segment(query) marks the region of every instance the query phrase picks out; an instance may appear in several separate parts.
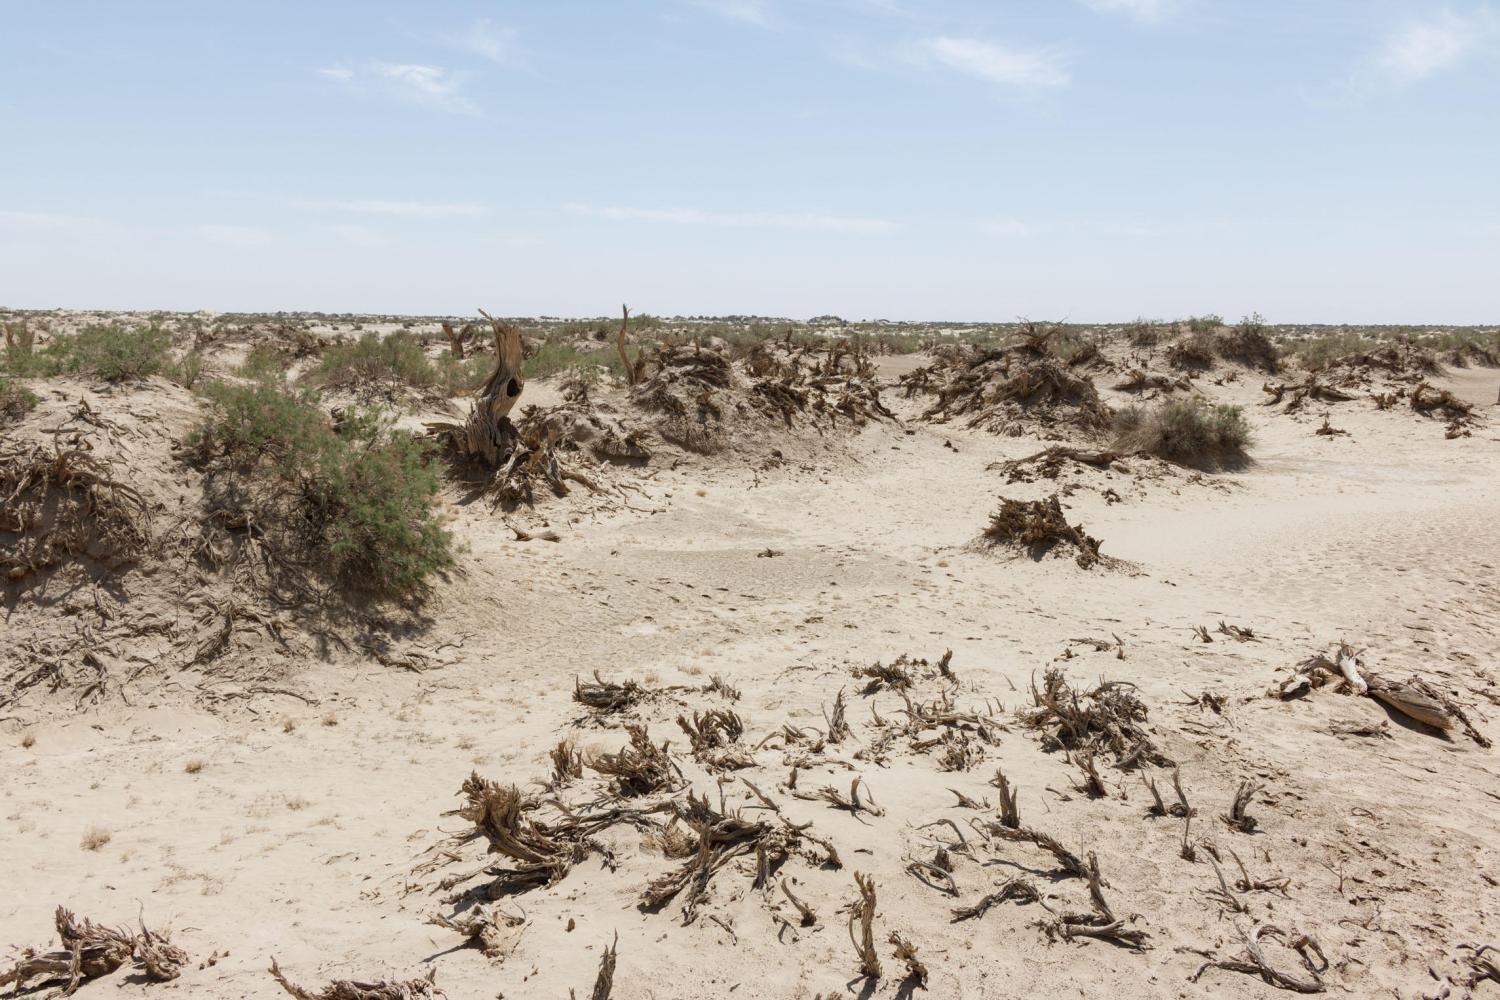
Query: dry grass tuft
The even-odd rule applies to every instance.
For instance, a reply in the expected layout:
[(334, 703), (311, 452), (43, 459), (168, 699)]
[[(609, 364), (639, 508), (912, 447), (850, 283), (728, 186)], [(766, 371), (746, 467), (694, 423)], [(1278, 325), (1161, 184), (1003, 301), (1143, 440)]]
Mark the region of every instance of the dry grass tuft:
[(80, 845), (84, 850), (93, 851), (98, 851), (111, 842), (112, 834), (108, 829), (97, 825), (92, 825), (85, 830), (80, 841)]

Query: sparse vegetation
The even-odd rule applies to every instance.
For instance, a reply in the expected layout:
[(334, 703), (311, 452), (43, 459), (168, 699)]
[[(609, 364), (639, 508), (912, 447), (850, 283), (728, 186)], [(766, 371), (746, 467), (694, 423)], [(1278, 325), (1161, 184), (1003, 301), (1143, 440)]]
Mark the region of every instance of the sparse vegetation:
[(398, 400), (407, 390), (423, 390), (436, 386), (440, 380), (439, 372), (428, 358), (415, 336), (404, 330), (383, 337), (373, 332), (364, 333), (355, 343), (331, 346), (323, 355), (318, 365), (304, 377), (309, 383), (325, 389), (379, 395), (389, 400)]
[(303, 573), (320, 575), (351, 589), (392, 598), (424, 593), (430, 578), (453, 564), (452, 541), (432, 511), (439, 480), (425, 462), (426, 444), (406, 431), (397, 430), (375, 412), (363, 411), (346, 415), (336, 429), (311, 394), (264, 382), (245, 385), (215, 383), (206, 390), (214, 412), (193, 431), (188, 443), (191, 457), (205, 472), (212, 506), (252, 520), (264, 532), (259, 543), (278, 549), (277, 564)]
[(1218, 337), (1215, 343), (1219, 355), (1227, 360), (1240, 362), (1265, 372), (1273, 374), (1280, 370), (1279, 350), (1269, 337), (1267, 325), (1258, 313), (1245, 318), (1228, 332)]
[(5, 422), (17, 420), (35, 408), (39, 401), (37, 396), (17, 380), (0, 374), (0, 417)]
[(1148, 454), (1177, 464), (1202, 468), (1233, 466), (1246, 461), (1251, 435), (1241, 407), (1208, 404), (1198, 399), (1166, 402), (1151, 410), (1140, 406), (1131, 406), (1117, 412), (1114, 419), (1115, 449)]
[(86, 851), (97, 851), (109, 844), (112, 839), (112, 834), (107, 828), (97, 825), (90, 825), (81, 836), (80, 845)]

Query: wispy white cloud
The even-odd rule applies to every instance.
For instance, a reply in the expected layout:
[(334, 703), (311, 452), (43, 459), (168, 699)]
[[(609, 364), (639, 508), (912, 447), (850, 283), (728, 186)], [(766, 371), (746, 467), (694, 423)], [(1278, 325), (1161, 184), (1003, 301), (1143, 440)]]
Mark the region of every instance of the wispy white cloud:
[(473, 114), (478, 112), (478, 106), (460, 92), (460, 82), (447, 70), (441, 67), (419, 64), (377, 64), (375, 71), (400, 93), (417, 102), (451, 112)]
[(1119, 13), (1141, 22), (1154, 22), (1162, 20), (1182, 7), (1187, 0), (1081, 0), (1085, 5), (1095, 10), (1108, 13)]
[(192, 232), (202, 239), (224, 246), (246, 248), (265, 246), (274, 241), (271, 233), (258, 227), (242, 225), (207, 224), (193, 227)]
[(692, 5), (714, 13), (726, 19), (760, 27), (769, 27), (772, 23), (772, 15), (768, 0), (688, 0)]
[(1486, 7), (1465, 15), (1444, 11), (1433, 17), (1409, 22), (1387, 36), (1371, 60), (1371, 64), (1398, 85), (1411, 84), (1458, 65), (1495, 31), (1497, 23)]
[(477, 55), (495, 64), (515, 66), (523, 60), (516, 29), (496, 23), (488, 19), (480, 19), (461, 32), (439, 35), (440, 40), (450, 47)]
[(444, 67), (412, 63), (370, 63), (359, 67), (341, 66), (318, 68), (319, 75), (353, 91), (373, 89), (406, 102), (452, 113), (475, 115), (481, 112), (479, 105), (463, 93), (461, 79)]
[(685, 208), (668, 208), (662, 209), (612, 206), (604, 207), (579, 204), (570, 204), (563, 207), (571, 214), (618, 222), (639, 222), (711, 227), (864, 233), (894, 232), (901, 228), (898, 223), (881, 219), (838, 216), (821, 213), (727, 213)]
[(1485, 4), (1462, 13), (1450, 9), (1407, 21), (1389, 31), (1353, 67), (1346, 75), (1321, 91), (1305, 91), (1304, 96), (1313, 104), (1326, 107), (1337, 107), (1360, 103), (1382, 93), (1406, 88), (1459, 67), (1478, 52), (1488, 48), (1493, 49), (1500, 40), (1500, 18)]
[(293, 207), (308, 211), (320, 211), (426, 220), (461, 217), (475, 217), (485, 215), (489, 210), (486, 206), (472, 203), (438, 203), (402, 200), (369, 199), (347, 200), (315, 200), (304, 199), (292, 201)]
[(993, 83), (1027, 89), (1059, 88), (1067, 85), (1071, 78), (1066, 54), (1054, 48), (1017, 48), (1005, 44), (972, 38), (941, 36), (923, 40), (916, 52), (918, 61), (939, 64), (951, 70)]

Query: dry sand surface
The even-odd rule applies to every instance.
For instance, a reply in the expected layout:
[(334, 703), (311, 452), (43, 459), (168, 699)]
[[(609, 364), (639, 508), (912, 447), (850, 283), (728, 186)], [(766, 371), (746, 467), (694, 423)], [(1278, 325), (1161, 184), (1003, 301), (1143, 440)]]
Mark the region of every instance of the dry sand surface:
[[(1391, 679), (1420, 674), (1462, 705), (1482, 736), (1500, 696), (1500, 424), (1492, 415), (1500, 371), (1476, 367), (1432, 379), (1478, 406), (1470, 437), (1445, 440), (1441, 421), (1359, 402), (1286, 413), (1263, 404), (1260, 375), (1194, 385), (1217, 402), (1242, 404), (1254, 430), (1253, 465), (1220, 473), (1081, 471), (1054, 482), (1009, 483), (993, 463), (1034, 453), (1046, 442), (918, 419), (927, 401), (894, 392), (894, 380), (926, 359), (894, 356), (879, 363), (890, 419), (842, 435), (804, 436), (780, 469), (725, 457), (658, 462), (609, 504), (549, 500), (515, 522), (561, 539), (521, 541), (484, 503), (450, 506), (463, 571), (435, 591), (406, 661), (303, 640), (286, 652), (250, 654), (232, 679), (188, 671), (153, 674), (84, 709), (42, 684), (0, 710), (0, 946), (48, 946), (57, 904), (107, 924), (166, 926), (192, 959), (164, 986), (124, 969), (78, 995), (275, 998), (272, 956), (294, 983), (419, 978), (430, 967), (449, 998), (590, 996), (605, 947), (618, 940), (613, 997), (1265, 997), (1284, 993), (1251, 965), (1245, 937), (1260, 927), (1264, 959), (1290, 981), (1356, 997), (1500, 996), (1500, 983), (1474, 984), (1474, 948), (1500, 938), (1500, 783), (1494, 753), (1457, 728), (1445, 735), (1331, 685), (1290, 701), (1268, 696), (1303, 661), (1345, 640), (1362, 650), (1361, 670)], [(457, 812), (469, 773), (537, 796), (523, 820), (632, 811), (583, 839), (556, 882), (498, 898), (497, 958), (429, 918), (469, 912), (486, 864), (512, 869)], [(1026, 724), (1045, 673), (1056, 667), (1080, 697), (1102, 683), (1139, 700), (1151, 749), (1123, 766), (1119, 749), (1057, 746), (1061, 726)], [(1000, 497), (1041, 498), (1064, 485), (1066, 517), (1102, 542), (1105, 565), (997, 553), (974, 544)], [(642, 722), (682, 770), (674, 790), (621, 799), (594, 769), (552, 788), (551, 750), (566, 737), (587, 755), (626, 744), (625, 722)], [(134, 428), (126, 450), (181, 437), (195, 412), (187, 393), (156, 380), (92, 399)], [(28, 635), (108, 626), (83, 588), (37, 614), (34, 595), (11, 596), (5, 648), (17, 656)], [(691, 821), (735, 816), (772, 834), (699, 879)], [(728, 764), (712, 747), (695, 756), (677, 717), (731, 709), (745, 725)], [(1052, 836), (1083, 865), (1081, 873), (1002, 826), (997, 768), (1017, 792), (1020, 826)], [(873, 879), (876, 980), (859, 969), (856, 872)], [(573, 694), (595, 675), (645, 692), (621, 712), (593, 712)], [(1176, 814), (1175, 764), (1193, 816), (1151, 816), (1150, 778)], [(907, 657), (909, 691), (853, 674)], [(641, 908), (649, 885), (683, 869), (684, 886), (658, 907)], [(1009, 884), (1016, 895), (965, 921), (953, 914)], [(1243, 782), (1252, 790), (1246, 831), (1225, 821)], [(928, 977), (919, 987), (891, 935), (912, 943)], [(65, 381), (42, 405), (61, 408), (93, 388)], [(831, 742), (829, 714), (842, 690), (849, 733)], [(147, 578), (104, 602), (116, 610), (152, 588)], [(557, 402), (555, 385), (528, 384), (526, 402)], [(857, 809), (819, 797), (825, 786), (846, 797), (858, 777)], [(1109, 915), (1124, 939), (1091, 937)], [(1316, 436), (1324, 412), (1344, 434)], [(785, 889), (816, 912), (805, 924)], [(925, 729), (914, 717), (959, 715)]]

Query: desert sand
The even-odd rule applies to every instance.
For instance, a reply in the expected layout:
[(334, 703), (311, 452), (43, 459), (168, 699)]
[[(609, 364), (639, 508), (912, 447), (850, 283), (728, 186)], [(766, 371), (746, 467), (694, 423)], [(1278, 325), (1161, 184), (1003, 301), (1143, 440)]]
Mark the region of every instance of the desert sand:
[[(268, 965), (312, 991), (333, 980), (434, 979), (450, 998), (590, 996), (606, 946), (616, 945), (614, 998), (914, 996), (1267, 997), (1285, 992), (1249, 966), (1245, 939), (1260, 927), (1266, 961), (1294, 982), (1356, 997), (1500, 996), (1474, 957), (1500, 927), (1500, 781), (1494, 753), (1457, 725), (1446, 734), (1332, 683), (1291, 699), (1273, 695), (1303, 661), (1349, 642), (1365, 675), (1425, 678), (1492, 739), (1500, 633), (1500, 440), (1494, 367), (1448, 368), (1429, 382), (1475, 405), (1468, 436), (1445, 438), (1443, 420), (1368, 401), (1267, 407), (1262, 374), (1227, 364), (1192, 380), (1191, 393), (1242, 408), (1254, 436), (1249, 465), (1206, 472), (1137, 459), (1014, 484), (997, 465), (1056, 442), (923, 418), (931, 399), (903, 394), (896, 380), (932, 360), (919, 354), (879, 356), (874, 377), (892, 416), (817, 432), (764, 423), (741, 445), (711, 456), (660, 446), (645, 466), (612, 468), (601, 495), (581, 488), (509, 512), (445, 491), (447, 524), (463, 547), (456, 568), (398, 628), (308, 627), (232, 619), (228, 651), (205, 666), (182, 662), (225, 606), (222, 587), (200, 594), (164, 554), (102, 581), (28, 580), (7, 591), (0, 716), (0, 947), (49, 947), (58, 904), (105, 924), (165, 928), (190, 957), (176, 980), (160, 985), (128, 967), (79, 988), (78, 996), (268, 998), (283, 994)], [(64, 421), (82, 398), (116, 423), (114, 453), (165, 523), (199, 502), (171, 454), (201, 412), (192, 392), (158, 377), (106, 386), (67, 376), (31, 382), (39, 407), (5, 432), (13, 441)], [(537, 821), (631, 809), (634, 818), (600, 825), (559, 879), (495, 898), (495, 957), (432, 918), (471, 915), (486, 865), (507, 866), (459, 811), (470, 774), (535, 795)], [(1051, 669), (1079, 694), (1115, 681), (1140, 702), (1147, 760), (1058, 746), (1058, 724), (1027, 724)], [(976, 544), (998, 500), (1055, 494), (1107, 557), (1094, 567)], [(643, 909), (648, 885), (696, 862), (691, 823), (670, 819), (691, 791), (709, 810), (778, 832), (763, 885), (755, 850), (727, 858), (703, 885)], [(549, 751), (569, 739), (590, 762), (627, 744), (626, 722), (665, 742), (680, 776), (649, 795), (625, 797), (595, 768), (557, 784)], [(102, 693), (46, 682), (13, 691), (26, 663), (85, 630), (108, 674)], [(729, 764), (711, 748), (696, 756), (677, 717), (731, 710), (744, 726)], [(1016, 792), (1020, 826), (1055, 838), (1085, 873), (1003, 827), (997, 768)], [(858, 939), (856, 872), (874, 881), (872, 940), (882, 975), (862, 975)], [(595, 711), (574, 696), (593, 679), (640, 689), (620, 711)], [(560, 375), (527, 381), (522, 403), (558, 404)], [(970, 720), (923, 729), (910, 720), (935, 705)], [(1013, 895), (968, 920), (953, 913), (1010, 884)], [(910, 690), (855, 672), (902, 663)], [(161, 629), (112, 640), (114, 627), (158, 615)], [(911, 974), (891, 935), (913, 944), (927, 980)], [(624, 387), (606, 378), (594, 395), (626, 411)], [(1113, 408), (1131, 400), (1100, 372), (1099, 394)], [(852, 809), (818, 796), (860, 781)], [(842, 691), (848, 734), (834, 741), (830, 715)], [(1152, 816), (1148, 778), (1161, 790), (1169, 814)], [(1093, 937), (1106, 911), (1126, 937)], [(413, 428), (444, 413), (418, 407), (402, 419)], [(1243, 787), (1251, 821), (1226, 821)], [(1107, 911), (1089, 893), (1093, 863)], [(782, 886), (816, 914), (807, 924)], [(1191, 816), (1171, 791), (1176, 769)], [(1104, 349), (1121, 371), (1125, 347)]]

